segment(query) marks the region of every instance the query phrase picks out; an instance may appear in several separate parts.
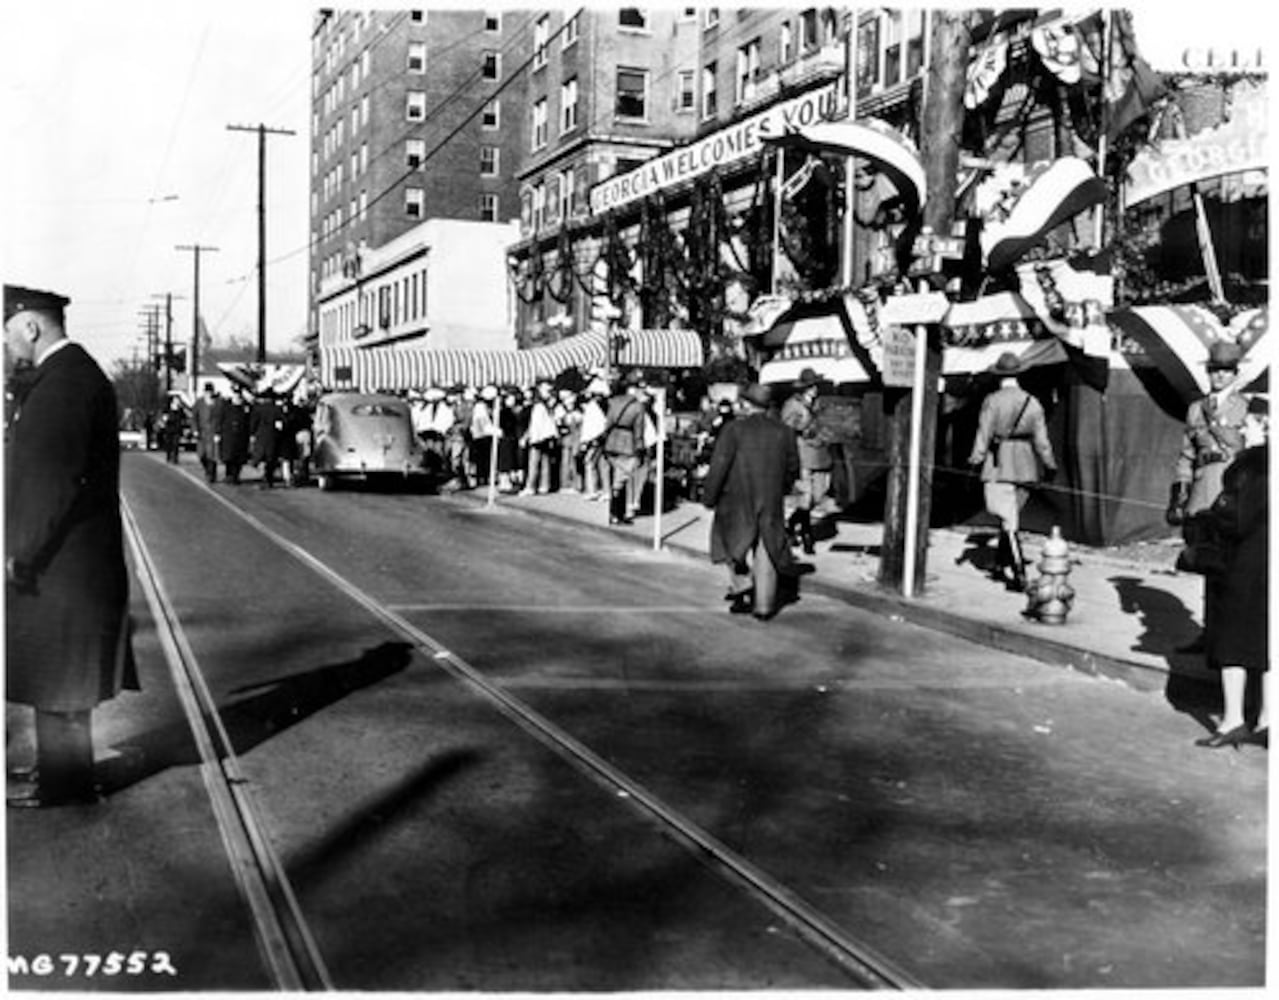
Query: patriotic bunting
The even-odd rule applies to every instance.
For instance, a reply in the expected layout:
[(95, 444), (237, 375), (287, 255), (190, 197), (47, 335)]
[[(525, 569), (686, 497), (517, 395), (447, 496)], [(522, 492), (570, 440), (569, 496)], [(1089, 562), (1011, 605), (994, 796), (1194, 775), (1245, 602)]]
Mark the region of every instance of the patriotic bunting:
[(1081, 41), (1073, 25), (1061, 21), (1034, 28), (1031, 33), (1031, 44), (1046, 69), (1064, 83), (1070, 85), (1078, 83), (1082, 78), (1081, 55)]
[(1007, 66), (1008, 46), (1006, 42), (998, 42), (986, 46), (978, 56), (969, 64), (964, 95), (964, 105), (968, 110), (972, 110), (985, 103), (996, 83), (1002, 76)]
[(1076, 215), (1104, 201), (1107, 191), (1105, 185), (1086, 161), (1076, 157), (1063, 157), (1040, 168), (1018, 192), (1004, 219), (990, 222), (981, 235), (982, 248), (990, 272), (1006, 271), (1034, 246), (1043, 241), (1052, 229)]

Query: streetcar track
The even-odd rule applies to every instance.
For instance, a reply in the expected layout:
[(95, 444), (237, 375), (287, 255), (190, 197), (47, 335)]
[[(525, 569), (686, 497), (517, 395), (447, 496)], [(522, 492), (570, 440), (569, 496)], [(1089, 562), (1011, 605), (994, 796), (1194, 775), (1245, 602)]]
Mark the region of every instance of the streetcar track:
[[(284, 537), (186, 469), (177, 470), (240, 519), (425, 653), (445, 672), (471, 687), (523, 730), (632, 808), (658, 823), (665, 833), (713, 870), (745, 890), (745, 894), (774, 914), (801, 938), (863, 986), (874, 989), (920, 989), (924, 984), (845, 930), (781, 882), (733, 850), (550, 720), (505, 690), (436, 639), (420, 629), (297, 544)], [(216, 720), (216, 707), (207, 709)], [(188, 648), (189, 664), (196, 663)], [(137, 531), (129, 515), (131, 531)]]
[(200, 771), (237, 885), (250, 910), (260, 951), (276, 987), (282, 990), (333, 990), (333, 985), (282, 865), (270, 844), (269, 837), (218, 710), (144, 542), (130, 504), (121, 497), (122, 520), (135, 563), (135, 575), (142, 585), (174, 685), (200, 758)]

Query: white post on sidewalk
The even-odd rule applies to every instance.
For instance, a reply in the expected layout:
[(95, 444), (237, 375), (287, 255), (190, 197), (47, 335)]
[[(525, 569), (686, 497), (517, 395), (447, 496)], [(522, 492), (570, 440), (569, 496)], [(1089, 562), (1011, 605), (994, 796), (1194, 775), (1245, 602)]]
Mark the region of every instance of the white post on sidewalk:
[(500, 426), (501, 396), (500, 390), (495, 399), (491, 417), (493, 428), (497, 434), (490, 436), (489, 480), (486, 506), (491, 507), (495, 505), (498, 456), (498, 452), (501, 433)]
[(656, 388), (655, 397), (657, 436), (657, 447), (655, 467), (656, 480), (654, 486), (654, 522), (653, 549), (658, 552), (661, 548), (662, 530), (662, 519), (664, 504), (664, 474), (665, 460), (664, 451), (666, 439), (666, 387)]
[(918, 324), (915, 328), (914, 376), (912, 390), (908, 468), (907, 504), (904, 534), (904, 566), (902, 586), (903, 597), (912, 597), (914, 592), (916, 538), (919, 530), (919, 477), (921, 460), (924, 384), (926, 361), (927, 327)]

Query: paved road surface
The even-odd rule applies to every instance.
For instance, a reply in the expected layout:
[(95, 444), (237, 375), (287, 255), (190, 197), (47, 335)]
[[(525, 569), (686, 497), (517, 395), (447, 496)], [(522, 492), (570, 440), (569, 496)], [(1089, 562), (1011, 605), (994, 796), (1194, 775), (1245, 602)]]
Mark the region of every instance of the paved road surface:
[[(768, 625), (726, 614), (715, 568), (512, 514), (421, 496), (218, 488), (217, 492), (494, 682), (921, 982), (938, 988), (1257, 985), (1264, 969), (1265, 755), (1195, 751), (1159, 696), (1001, 653), (809, 594)], [(532, 739), (483, 696), (191, 481), (147, 456), (128, 456), (124, 485), (193, 646), (229, 719), (245, 768), (336, 984), (355, 990), (574, 990), (847, 987), (848, 975), (737, 886), (725, 882), (617, 794)], [(149, 692), (121, 698), (101, 714), (100, 743), (146, 750), (144, 773), (95, 814), (9, 814), (11, 949), (113, 947), (113, 932), (180, 952), (185, 989), (260, 986), (250, 930), (237, 904), (151, 639), (140, 632)], [(71, 891), (47, 895), (54, 871)]]

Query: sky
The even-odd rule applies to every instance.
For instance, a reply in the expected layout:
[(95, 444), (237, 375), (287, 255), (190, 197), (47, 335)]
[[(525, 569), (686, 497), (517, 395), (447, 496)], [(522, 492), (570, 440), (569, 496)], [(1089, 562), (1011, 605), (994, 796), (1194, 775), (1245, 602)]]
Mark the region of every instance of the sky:
[[(174, 247), (199, 244), (218, 248), (201, 254), (200, 309), (216, 343), (233, 338), (257, 343), (257, 134), (227, 130), (227, 125), (264, 125), (296, 132), (267, 138), (267, 352), (293, 349), (306, 330), (311, 32), (313, 4), (287, 0), (115, 0), (0, 0), (7, 49), (0, 66), (0, 118), (6, 139), (0, 161), (0, 275), (5, 283), (57, 290), (71, 297), (69, 330), (105, 367), (145, 354), (142, 312), (172, 293), (175, 340), (190, 338), (195, 255)], [(1188, 4), (1135, 4), (1137, 41), (1157, 69), (1176, 69), (1187, 47), (1255, 47), (1257, 23), (1238, 3)]]

